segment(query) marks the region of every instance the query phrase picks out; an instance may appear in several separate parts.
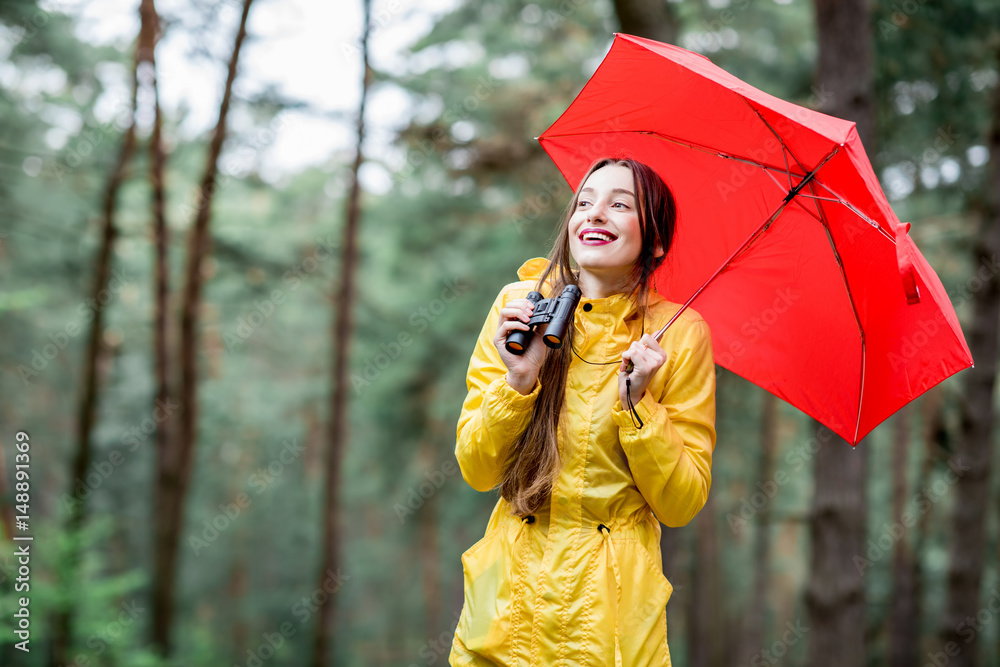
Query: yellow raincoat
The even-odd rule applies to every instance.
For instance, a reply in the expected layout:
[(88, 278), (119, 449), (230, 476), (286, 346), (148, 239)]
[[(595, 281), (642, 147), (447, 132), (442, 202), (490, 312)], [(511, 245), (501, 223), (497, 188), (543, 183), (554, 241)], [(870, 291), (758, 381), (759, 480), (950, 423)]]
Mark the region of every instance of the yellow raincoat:
[[(659, 520), (669, 526), (685, 526), (705, 504), (710, 487), (712, 454), (715, 443), (715, 370), (708, 324), (690, 307), (668, 329), (659, 343), (668, 356), (635, 408), (644, 425), (638, 430), (618, 399), (618, 364), (590, 365), (573, 356), (558, 430), (563, 464), (547, 505), (523, 520), (511, 515), (508, 503), (501, 498), (494, 509), (484, 537), (463, 554), (465, 600), (450, 654), (450, 665), (643, 667), (670, 665), (664, 610), (673, 588), (662, 573)], [(525, 298), (548, 263), (543, 257), (527, 261), (517, 273), (522, 282), (506, 285), (494, 303), (477, 342), (467, 374), (468, 393), (458, 422), (456, 456), (465, 479), (476, 490), (487, 492), (499, 483), (505, 454), (527, 426), (541, 385), (527, 395), (518, 394), (505, 380), (506, 369), (492, 341), (499, 324), (499, 311), (510, 299)], [(581, 298), (575, 313), (574, 347), (583, 359), (592, 362), (620, 361), (621, 355), (641, 334), (642, 318), (627, 296), (618, 294), (598, 299)], [(649, 334), (661, 328), (680, 307), (652, 291), (650, 301), (653, 317), (644, 323)]]

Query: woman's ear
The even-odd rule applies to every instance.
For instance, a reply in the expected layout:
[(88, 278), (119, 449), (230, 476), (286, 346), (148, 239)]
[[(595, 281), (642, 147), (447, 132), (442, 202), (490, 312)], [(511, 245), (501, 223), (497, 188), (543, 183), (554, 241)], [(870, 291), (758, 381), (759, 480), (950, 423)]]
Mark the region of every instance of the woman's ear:
[(665, 254), (662, 245), (658, 241), (655, 246), (654, 255), (652, 255), (656, 258), (662, 257)]

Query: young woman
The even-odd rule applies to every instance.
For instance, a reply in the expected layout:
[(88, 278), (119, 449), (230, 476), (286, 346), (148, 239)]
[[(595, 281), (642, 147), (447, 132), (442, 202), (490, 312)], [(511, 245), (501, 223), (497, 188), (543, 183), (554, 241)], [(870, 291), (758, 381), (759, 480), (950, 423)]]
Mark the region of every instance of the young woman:
[[(449, 660), (452, 665), (623, 666), (670, 665), (664, 610), (673, 588), (662, 573), (658, 520), (669, 526), (686, 525), (707, 502), (715, 440), (715, 374), (709, 327), (696, 311), (688, 307), (668, 329), (659, 343), (652, 337), (681, 307), (658, 296), (650, 280), (671, 247), (676, 210), (670, 190), (650, 167), (632, 160), (601, 159), (591, 167), (573, 198), (550, 256), (527, 261), (518, 272), (521, 281), (505, 286), (494, 303), (477, 342), (468, 371), (468, 392), (458, 424), (456, 455), (466, 482), (481, 492), (499, 487), (500, 495), (484, 537), (462, 556), (466, 596)], [(511, 331), (524, 330), (534, 305), (524, 297), (533, 289), (555, 298), (567, 284), (577, 285), (583, 294), (560, 350), (546, 347), (538, 331), (521, 357), (510, 354), (504, 344)]]

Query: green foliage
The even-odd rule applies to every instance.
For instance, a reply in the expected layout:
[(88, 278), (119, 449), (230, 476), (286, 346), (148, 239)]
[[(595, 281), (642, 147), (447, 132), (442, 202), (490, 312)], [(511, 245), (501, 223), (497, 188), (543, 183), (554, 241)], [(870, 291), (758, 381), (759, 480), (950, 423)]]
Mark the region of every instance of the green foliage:
[[(109, 517), (95, 520), (74, 536), (63, 531), (61, 516), (59, 521), (45, 521), (34, 526), (34, 539), (30, 544), (31, 559), (29, 589), (18, 591), (11, 585), (0, 588), (0, 655), (18, 656), (15, 664), (28, 667), (46, 665), (44, 648), (51, 632), (47, 622), (59, 610), (71, 604), (76, 607), (76, 625), (70, 653), (75, 664), (96, 666), (125, 664), (146, 667), (159, 667), (164, 664), (145, 647), (144, 631), (149, 619), (149, 611), (142, 590), (147, 577), (138, 567), (119, 572), (108, 561), (104, 545), (119, 539), (118, 529)], [(24, 653), (11, 646), (20, 640), (14, 635), (14, 611), (21, 607), (18, 601), (22, 596), (30, 600), (30, 652)], [(56, 588), (52, 584), (69, 566), (66, 555), (73, 548), (86, 555), (73, 570), (76, 574), (68, 588)], [(18, 564), (12, 558), (3, 563), (2, 577), (12, 583), (16, 580)]]
[[(604, 55), (617, 25), (611, 2), (489, 0), (459, 3), (408, 49), (401, 69), (377, 73), (376, 90), (403, 92), (412, 110), (396, 144), (402, 159), (374, 164), (392, 178), (388, 192), (364, 192), (349, 371), (348, 447), (343, 476), (344, 565), (335, 642), (338, 665), (442, 665), (462, 597), (461, 553), (480, 537), (497, 495), (473, 492), (455, 469), (453, 446), (468, 360), (491, 302), (525, 259), (547, 254), (570, 189), (534, 140), (570, 102)], [(122, 276), (106, 310), (100, 401), (92, 465), (83, 481), (68, 479), (103, 189), (121, 143), (120, 125), (98, 111), (100, 96), (117, 94), (109, 71), (127, 80), (130, 49), (92, 46), (73, 37), (70, 19), (50, 11), (44, 26), (9, 52), (20, 85), (0, 84), (0, 390), (2, 423), (29, 430), (37, 448), (39, 554), (32, 592), (39, 647), (49, 640), (52, 611), (72, 600), (79, 609), (78, 650), (96, 652), (87, 640), (106, 634), (129, 599), (148, 608), (153, 514), (152, 254), (145, 136), (121, 194), (113, 268)], [(177, 665), (247, 664), (287, 622), (292, 631), (268, 665), (306, 665), (315, 621), (330, 370), (330, 335), (343, 241), (346, 159), (303, 171), (273, 185), (260, 178), (260, 156), (242, 157), (286, 105), (273, 90), (236, 103), (248, 123), (228, 141), (222, 164), (238, 165), (221, 180), (212, 220), (212, 250), (202, 316), (199, 438), (181, 543), (176, 615)], [(927, 3), (895, 22), (895, 2), (874, 5), (879, 145), (872, 157), (880, 176), (907, 175), (915, 188), (892, 201), (968, 322), (969, 249), (985, 183), (986, 164), (969, 162), (969, 151), (984, 141), (997, 68), (989, 47), (997, 15), (989, 2)], [(764, 638), (772, 642), (786, 620), (803, 615), (802, 591), (808, 572), (808, 515), (813, 488), (807, 420), (783, 404), (774, 467), (788, 478), (762, 511), (731, 525), (758, 490), (762, 390), (719, 369), (718, 434), (712, 493), (724, 618), (736, 628), (750, 594), (753, 541), (763, 530), (774, 541)], [(680, 23), (679, 42), (773, 95), (811, 106), (816, 50), (811, 4), (758, 2), (671, 3)], [(186, 258), (185, 239), (206, 148), (205, 136), (186, 140), (173, 116), (164, 128), (172, 146), (166, 178), (172, 287), (179, 290)], [(926, 634), (940, 610), (947, 557), (948, 499), (932, 508), (922, 558)], [(868, 531), (876, 539), (891, 515), (891, 420), (863, 444), (871, 462)], [(86, 559), (72, 589), (55, 588), (69, 537), (59, 531), (64, 494), (82, 490), (93, 520), (78, 538)], [(679, 530), (670, 646), (679, 665), (691, 655), (686, 637), (694, 526)], [(149, 611), (115, 638), (92, 664), (160, 665), (146, 650)], [(873, 655), (883, 656), (892, 562), (885, 556), (867, 574)], [(960, 382), (946, 381), (943, 444), (954, 438), (961, 408)], [(915, 416), (908, 468), (912, 494), (923, 462), (923, 415)], [(221, 8), (213, 3), (176, 18), (170, 29), (202, 30)], [(38, 11), (33, 1), (0, 2), (0, 22), (9, 27)], [(962, 177), (946, 183), (941, 167), (949, 157), (959, 163)], [(9, 623), (13, 594), (2, 588), (0, 622)], [(939, 130), (951, 127), (955, 138), (931, 155)], [(49, 80), (53, 85), (35, 91), (22, 82)], [(946, 471), (937, 463), (927, 482), (940, 480)], [(121, 457), (108, 476), (97, 468)], [(986, 581), (998, 577), (994, 558)]]

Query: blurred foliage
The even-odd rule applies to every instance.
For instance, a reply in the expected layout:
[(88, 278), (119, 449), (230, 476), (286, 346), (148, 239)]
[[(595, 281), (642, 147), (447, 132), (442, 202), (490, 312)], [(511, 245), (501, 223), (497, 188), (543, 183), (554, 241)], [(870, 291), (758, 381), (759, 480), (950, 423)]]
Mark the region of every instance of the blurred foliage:
[[(368, 165), (389, 175), (389, 190), (365, 195), (351, 371), (350, 437), (345, 466), (345, 566), (338, 598), (337, 665), (443, 665), (462, 602), (461, 553), (481, 535), (496, 497), (467, 488), (453, 464), (454, 428), (465, 392), (465, 368), (490, 303), (526, 258), (545, 255), (571, 190), (533, 139), (558, 117), (600, 62), (618, 25), (610, 2), (465, 0), (406, 49), (402, 67), (377, 73), (376, 91), (402, 91), (409, 106), (392, 155)], [(145, 135), (120, 199), (113, 288), (103, 339), (106, 347), (92, 477), (84, 481), (93, 520), (79, 537), (59, 534), (63, 497), (77, 486), (69, 473), (102, 191), (121, 139), (119, 105), (133, 53), (79, 41), (70, 18), (21, 0), (0, 3), (1, 43), (16, 45), (0, 54), (0, 384), (4, 455), (12, 462), (11, 434), (21, 428), (31, 433), (36, 545), (47, 547), (45, 560), (33, 561), (33, 653), (10, 664), (43, 665), (48, 615), (69, 595), (84, 605), (79, 646), (114, 622), (124, 600), (147, 600), (152, 525), (152, 257)], [(345, 156), (271, 183), (263, 178), (262, 133), (287, 121), (283, 112), (296, 102), (269, 91), (235, 101), (244, 124), (227, 142), (212, 228), (213, 243), (203, 312), (201, 418), (177, 594), (177, 665), (244, 665), (269, 653), (284, 623), (292, 630), (266, 664), (301, 665), (309, 658), (318, 562), (331, 325), (347, 181)], [(873, 3), (879, 143), (872, 160), (896, 208), (968, 322), (969, 256), (988, 164), (979, 151), (990, 119), (988, 101), (999, 80), (991, 43), (999, 23), (993, 3), (977, 0), (940, 3)], [(746, 613), (753, 535), (764, 526), (774, 543), (764, 637), (776, 640), (787, 620), (803, 617), (802, 587), (808, 573), (808, 514), (812, 483), (805, 417), (783, 404), (775, 466), (791, 479), (768, 503), (768, 522), (732, 529), (730, 520), (756, 492), (762, 390), (719, 368), (718, 432), (712, 499), (726, 616), (735, 623)], [(681, 25), (678, 41), (772, 95), (814, 106), (815, 33), (810, 2), (753, 2), (671, 3)], [(183, 138), (184, 116), (166, 118), (172, 278), (178, 284), (206, 140)], [(947, 560), (948, 494), (933, 505), (922, 558), (926, 637), (940, 611)], [(876, 538), (891, 519), (891, 419), (861, 445), (871, 462), (869, 532)], [(683, 665), (694, 527), (679, 530), (670, 638), (674, 659)], [(892, 560), (877, 558), (867, 576), (872, 665), (884, 661)], [(149, 618), (143, 614), (91, 664), (156, 665), (143, 649)], [(84, 576), (73, 591), (53, 590), (62, 542), (70, 538), (87, 544)], [(221, 3), (206, 3), (193, 13), (167, 17), (167, 29), (199, 34), (218, 20)], [(945, 429), (935, 436), (945, 448), (957, 429), (961, 376), (945, 381)], [(912, 500), (924, 450), (921, 413), (916, 409), (908, 467)], [(999, 582), (996, 557), (987, 560), (985, 591)], [(16, 30), (39, 11), (47, 17), (34, 33)], [(983, 629), (983, 646), (996, 647), (1000, 624)], [(998, 553), (995, 511), (990, 526), (990, 554)], [(6, 624), (12, 599), (5, 587), (0, 602)], [(795, 646), (790, 661), (801, 665), (806, 647)], [(928, 484), (942, 479), (946, 468), (936, 463)], [(190, 57), (221, 59), (205, 47)]]

